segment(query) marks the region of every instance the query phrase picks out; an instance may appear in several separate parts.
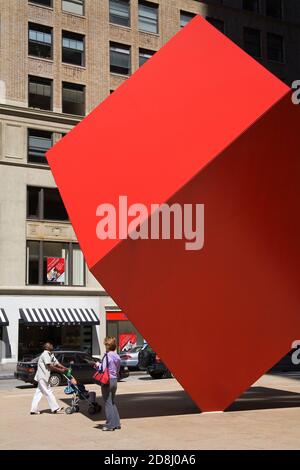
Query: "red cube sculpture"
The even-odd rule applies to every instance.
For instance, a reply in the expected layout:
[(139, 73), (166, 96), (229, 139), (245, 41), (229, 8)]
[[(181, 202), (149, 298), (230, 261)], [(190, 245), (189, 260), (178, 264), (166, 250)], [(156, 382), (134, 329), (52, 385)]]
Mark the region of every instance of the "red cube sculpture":
[[(196, 17), (49, 152), (47, 157), (90, 270), (159, 355), (202, 411), (223, 410), (287, 352), (300, 334), (300, 290), (298, 285), (300, 260), (300, 219), (297, 214), (300, 200), (300, 160), (297, 145), (300, 120), (299, 108), (292, 104), (290, 89), (202, 18)], [(141, 203), (150, 208), (152, 203), (205, 204), (204, 247), (199, 250), (185, 250), (186, 240), (142, 239), (121, 238), (101, 240), (97, 237), (97, 207), (104, 202), (118, 207), (120, 196), (127, 196), (128, 204)]]

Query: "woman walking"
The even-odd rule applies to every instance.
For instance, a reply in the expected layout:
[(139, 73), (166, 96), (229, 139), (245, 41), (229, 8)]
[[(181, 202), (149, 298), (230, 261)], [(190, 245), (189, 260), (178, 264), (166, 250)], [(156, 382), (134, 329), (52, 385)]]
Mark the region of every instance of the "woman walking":
[(119, 372), (120, 368), (121, 360), (119, 356), (116, 352), (116, 339), (113, 337), (105, 337), (104, 344), (106, 349), (106, 353), (103, 359), (102, 364), (102, 368), (103, 372), (108, 366), (109, 376), (109, 384), (105, 385), (101, 385), (102, 396), (104, 401), (105, 407), (106, 424), (102, 428), (103, 431), (113, 431), (116, 429), (121, 429), (119, 413), (115, 403), (115, 397), (117, 389), (118, 377)]

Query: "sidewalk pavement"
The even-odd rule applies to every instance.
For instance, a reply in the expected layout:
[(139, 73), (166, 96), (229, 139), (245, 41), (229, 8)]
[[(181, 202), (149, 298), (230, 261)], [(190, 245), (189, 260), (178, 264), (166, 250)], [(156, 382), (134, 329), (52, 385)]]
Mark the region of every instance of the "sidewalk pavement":
[[(174, 450), (179, 449), (189, 450), (198, 449), (300, 449), (300, 383), (299, 376), (284, 377), (276, 375), (265, 375), (244, 394), (225, 413), (200, 413), (192, 401), (185, 393), (175, 379), (152, 380), (147, 377), (121, 382), (118, 387), (117, 404), (120, 412), (122, 427), (121, 431), (102, 432), (101, 428), (104, 423), (104, 413), (91, 416), (87, 413), (86, 403), (80, 402), (80, 412), (72, 415), (61, 414), (52, 416), (45, 400), (41, 400), (41, 414), (37, 416), (30, 416), (29, 411), (34, 389), (24, 386), (0, 391), (0, 449), (103, 449), (107, 450), (130, 449)], [(68, 406), (71, 399), (64, 394), (64, 387), (58, 387), (54, 391), (62, 406)], [(87, 385), (88, 390), (95, 390), (99, 397), (99, 388), (95, 385)]]

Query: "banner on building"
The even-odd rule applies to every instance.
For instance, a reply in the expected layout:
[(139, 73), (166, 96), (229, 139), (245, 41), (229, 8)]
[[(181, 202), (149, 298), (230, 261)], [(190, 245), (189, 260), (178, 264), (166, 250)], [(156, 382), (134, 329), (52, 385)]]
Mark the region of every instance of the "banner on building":
[(119, 348), (120, 352), (128, 351), (136, 346), (137, 346), (137, 334), (133, 333), (125, 333), (119, 335)]
[(65, 280), (65, 259), (61, 258), (47, 257), (47, 282), (50, 283), (64, 284)]

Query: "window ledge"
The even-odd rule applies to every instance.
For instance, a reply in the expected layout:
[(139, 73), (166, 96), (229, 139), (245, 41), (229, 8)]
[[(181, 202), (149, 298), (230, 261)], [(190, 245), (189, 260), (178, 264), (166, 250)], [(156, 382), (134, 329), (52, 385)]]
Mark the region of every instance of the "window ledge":
[(53, 64), (54, 63), (53, 59), (49, 59), (35, 56), (31, 55), (28, 55), (28, 58), (31, 59), (42, 61), (44, 62)]
[(33, 111), (37, 111), (37, 112), (41, 111), (53, 113), (53, 109), (48, 109), (35, 107), (31, 106), (28, 103), (28, 109)]
[(64, 66), (66, 66), (72, 68), (76, 68), (80, 70), (86, 70), (86, 66), (85, 65), (83, 66), (79, 66), (81, 65), (74, 64), (63, 62), (60, 63)]
[(35, 7), (45, 9), (51, 11), (53, 11), (53, 7), (54, 6), (50, 7), (46, 5), (37, 4), (29, 1), (28, 4), (29, 5), (31, 5)]
[(139, 34), (148, 35), (152, 37), (156, 37), (159, 38), (160, 36), (160, 34), (159, 33), (155, 33), (141, 30), (138, 30)]
[[(45, 223), (49, 223), (58, 224), (58, 223), (66, 225), (71, 225), (71, 224), (70, 220), (60, 220), (46, 219), (30, 218), (26, 218), (26, 222), (30, 222)], [(48, 187), (50, 188), (45, 188), (48, 189), (56, 189), (56, 187)]]
[(49, 290), (58, 289), (56, 290), (66, 289), (64, 290), (77, 289), (85, 289), (86, 287), (86, 285), (62, 285), (56, 284), (52, 283), (54, 284), (26, 284), (25, 288), (37, 288)]
[(123, 30), (131, 32), (132, 31), (132, 27), (130, 26), (118, 25), (120, 24), (109, 22), (109, 25), (114, 27), (121, 28)]
[[(72, 126), (73, 127), (79, 123), (84, 117), (75, 115), (64, 114), (60, 111), (46, 110), (39, 108), (29, 107), (27, 103), (23, 106), (18, 106), (2, 104), (0, 102), (0, 111), (5, 115), (11, 115), (15, 116), (28, 118), (32, 119), (32, 118), (36, 119), (37, 117), (41, 120), (48, 122), (55, 123), (56, 125), (60, 123), (64, 125)], [(1, 161), (0, 163), (5, 163)]]
[(27, 161), (27, 164), (29, 168), (43, 169), (50, 170), (50, 167), (48, 163), (43, 164), (39, 164)]
[(86, 20), (86, 16), (84, 15), (82, 15), (70, 12), (63, 10), (61, 10), (62, 14), (65, 15), (73, 17), (76, 17), (81, 19)]
[(129, 75), (125, 75), (114, 72), (110, 72), (110, 75), (122, 78), (127, 79), (131, 76), (131, 74)]
[(2, 293), (8, 295), (12, 294), (35, 295), (45, 295), (45, 291), (49, 295), (58, 295), (58, 291), (60, 295), (72, 295), (76, 296), (79, 293), (86, 296), (108, 296), (105, 290), (99, 286), (99, 288), (87, 287), (87, 285), (83, 286), (60, 286), (60, 289), (51, 286), (45, 285), (25, 285), (21, 286), (2, 286), (1, 289)]
[(88, 113), (86, 113), (82, 115), (74, 114), (66, 113), (62, 111), (61, 110), (61, 114), (66, 117), (75, 118), (81, 119), (82, 120), (86, 117)]

